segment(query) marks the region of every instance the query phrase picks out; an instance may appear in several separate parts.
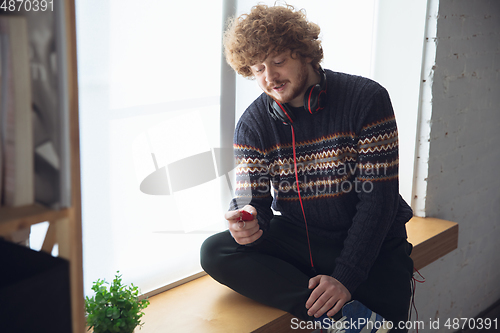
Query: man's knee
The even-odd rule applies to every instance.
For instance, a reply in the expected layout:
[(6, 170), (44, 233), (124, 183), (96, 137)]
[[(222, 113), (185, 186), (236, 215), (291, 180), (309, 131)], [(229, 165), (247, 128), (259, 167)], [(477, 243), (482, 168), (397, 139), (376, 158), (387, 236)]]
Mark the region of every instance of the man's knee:
[(220, 262), (222, 255), (223, 250), (224, 242), (227, 237), (226, 232), (222, 232), (213, 235), (206, 239), (203, 243), (200, 250), (200, 262), (202, 267), (209, 275), (220, 266)]

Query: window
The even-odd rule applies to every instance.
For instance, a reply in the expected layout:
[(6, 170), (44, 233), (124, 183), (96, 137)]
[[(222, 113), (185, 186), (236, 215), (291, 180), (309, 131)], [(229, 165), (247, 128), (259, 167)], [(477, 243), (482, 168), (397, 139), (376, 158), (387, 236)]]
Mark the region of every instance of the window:
[[(80, 103), (82, 203), (85, 293), (89, 293), (92, 282), (100, 278), (111, 280), (117, 270), (121, 272), (125, 281), (133, 282), (145, 293), (200, 271), (199, 250), (202, 241), (211, 234), (225, 228), (222, 215), (229, 203), (219, 200), (227, 189), (221, 176), (187, 188), (178, 187), (179, 179), (188, 174), (206, 173), (205, 165), (195, 164), (211, 159), (213, 148), (219, 148), (221, 35), (222, 21), (222, 1), (203, 1), (177, 2), (167, 1), (79, 0), (77, 4), (77, 38)], [(172, 170), (167, 166), (194, 157), (183, 174)], [(146, 181), (154, 178), (153, 186)]]

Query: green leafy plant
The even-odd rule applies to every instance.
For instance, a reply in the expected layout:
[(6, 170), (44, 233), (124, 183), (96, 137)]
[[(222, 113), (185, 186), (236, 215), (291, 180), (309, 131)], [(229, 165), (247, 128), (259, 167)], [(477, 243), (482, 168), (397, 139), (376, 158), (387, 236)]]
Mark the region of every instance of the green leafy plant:
[(145, 314), (141, 311), (149, 305), (149, 300), (139, 300), (138, 297), (139, 292), (138, 287), (131, 284), (130, 286), (122, 285), (122, 281), (121, 276), (118, 271), (113, 282), (108, 290), (105, 284), (109, 284), (104, 280), (99, 279), (93, 284), (92, 289), (96, 294), (91, 297), (86, 296), (85, 303), (85, 308), (87, 315), (88, 330), (93, 329), (94, 333), (132, 333), (137, 326), (143, 326), (139, 319)]

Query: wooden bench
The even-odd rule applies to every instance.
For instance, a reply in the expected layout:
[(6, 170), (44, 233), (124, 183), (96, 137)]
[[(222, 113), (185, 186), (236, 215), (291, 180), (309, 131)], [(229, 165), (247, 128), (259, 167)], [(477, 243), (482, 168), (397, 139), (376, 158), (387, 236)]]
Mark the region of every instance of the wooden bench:
[[(207, 275), (157, 295), (150, 298), (150, 305), (146, 310), (143, 319), (145, 324), (140, 332), (145, 333), (176, 332), (192, 333), (261, 333), (310, 332), (310, 330), (291, 330), (291, 321), (293, 316), (283, 311), (263, 305), (240, 295), (215, 281)], [(408, 239), (414, 246), (412, 254), (416, 270), (424, 267), (457, 248), (458, 242), (458, 223), (432, 218), (422, 218), (414, 217), (407, 223)]]

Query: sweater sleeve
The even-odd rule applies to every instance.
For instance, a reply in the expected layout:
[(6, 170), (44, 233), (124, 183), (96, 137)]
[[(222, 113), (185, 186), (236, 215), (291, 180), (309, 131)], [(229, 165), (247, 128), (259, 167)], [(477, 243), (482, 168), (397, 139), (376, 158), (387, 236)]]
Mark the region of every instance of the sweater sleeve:
[(235, 193), (230, 205), (230, 210), (240, 209), (249, 204), (256, 208), (257, 212), (257, 218), (261, 229), (266, 233), (270, 221), (273, 216), (271, 208), (272, 198), (270, 190), (271, 183), (270, 179), (268, 162), (266, 158), (263, 142), (263, 134), (259, 135), (241, 120), (236, 128), (234, 138), (234, 151), (236, 166), (236, 182), (234, 190)]
[(357, 189), (358, 202), (356, 206), (356, 212), (344, 243), (344, 249), (336, 261), (336, 266), (332, 275), (344, 285), (352, 294), (360, 284), (366, 279), (371, 268), (379, 253), (383, 242), (397, 214), (399, 202), (398, 169), (398, 135), (395, 117), (388, 93), (384, 88), (380, 87), (367, 103), (365, 108), (358, 115), (358, 122), (359, 132), (357, 146), (357, 161), (353, 180)]

